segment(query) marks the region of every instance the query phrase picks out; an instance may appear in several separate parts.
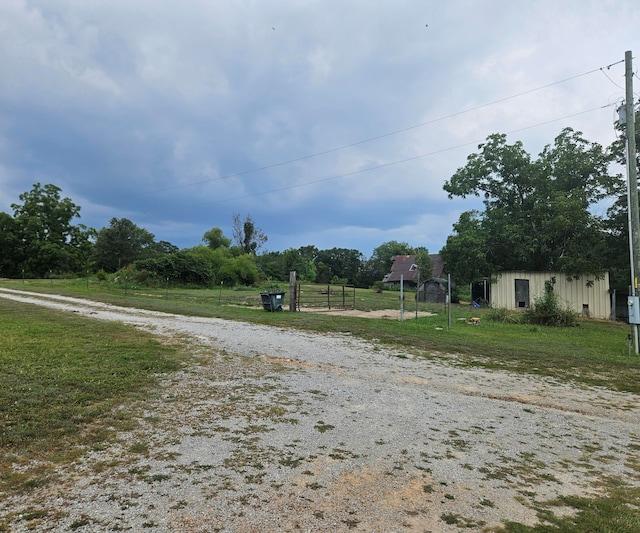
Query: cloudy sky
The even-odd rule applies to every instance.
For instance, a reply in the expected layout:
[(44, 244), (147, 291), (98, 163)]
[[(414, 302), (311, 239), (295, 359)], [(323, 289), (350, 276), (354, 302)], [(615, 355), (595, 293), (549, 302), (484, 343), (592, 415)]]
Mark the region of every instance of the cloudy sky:
[(367, 256), (384, 241), (397, 240), (439, 252), (461, 212), (481, 205), (476, 199), (448, 199), (441, 186), (490, 133), (507, 133), (510, 143), (520, 139), (534, 156), (566, 126), (583, 132), (587, 139), (607, 145), (615, 139), (613, 122), (624, 95), (624, 51), (634, 51), (634, 72), (640, 65), (640, 2), (629, 0), (0, 0), (0, 210), (12, 214), (11, 205), (37, 182), (55, 184), (82, 209), (80, 223), (100, 230), (114, 217), (127, 219), (181, 248), (199, 245), (206, 230), (219, 226), (231, 238), (232, 214), (249, 215), (269, 238), (263, 250), (277, 251), (309, 245), (357, 249)]

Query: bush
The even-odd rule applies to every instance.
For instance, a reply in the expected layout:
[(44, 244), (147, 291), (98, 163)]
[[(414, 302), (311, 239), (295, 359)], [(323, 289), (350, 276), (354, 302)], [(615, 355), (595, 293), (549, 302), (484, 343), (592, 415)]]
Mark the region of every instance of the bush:
[(559, 300), (553, 289), (554, 280), (545, 282), (545, 291), (543, 295), (535, 300), (529, 309), (525, 311), (524, 316), (527, 323), (546, 326), (576, 326), (578, 313), (562, 305)]
[(380, 293), (386, 288), (384, 283), (381, 281), (375, 281), (372, 286), (372, 288), (375, 292)]

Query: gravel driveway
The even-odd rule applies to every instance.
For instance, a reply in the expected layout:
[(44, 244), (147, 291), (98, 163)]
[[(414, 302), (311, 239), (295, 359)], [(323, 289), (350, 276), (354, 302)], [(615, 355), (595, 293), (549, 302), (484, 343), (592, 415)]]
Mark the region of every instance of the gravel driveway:
[[(549, 379), (464, 367), (455, 356), (401, 352), (345, 335), (318, 334), (210, 318), (189, 317), (113, 306), (85, 300), (0, 289), (0, 297), (71, 311), (97, 319), (120, 321), (188, 344), (193, 361), (182, 370), (167, 377), (157, 398), (145, 404), (127, 407), (140, 413), (140, 426), (100, 451), (92, 451), (60, 473), (62, 481), (28, 495), (31, 500), (5, 498), (0, 505), (0, 513), (15, 516), (12, 531), (174, 531), (197, 532), (366, 531), (370, 532), (481, 531), (507, 520), (536, 524), (536, 509), (560, 495), (596, 495), (601, 481), (613, 475), (637, 486), (640, 482), (637, 454), (640, 444), (638, 396), (558, 382)], [(37, 502), (46, 501), (47, 518), (36, 523), (23, 518)]]

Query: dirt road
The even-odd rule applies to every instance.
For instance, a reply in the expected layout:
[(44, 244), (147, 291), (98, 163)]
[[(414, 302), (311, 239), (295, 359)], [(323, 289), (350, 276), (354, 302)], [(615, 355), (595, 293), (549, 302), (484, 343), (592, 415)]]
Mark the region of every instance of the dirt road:
[[(303, 531), (480, 531), (508, 520), (535, 524), (536, 510), (558, 495), (596, 495), (601, 481), (614, 476), (634, 485), (640, 485), (637, 451), (640, 445), (639, 402), (635, 395), (561, 383), (542, 378), (462, 367), (455, 356), (410, 354), (382, 347), (345, 335), (325, 335), (208, 318), (185, 317), (54, 296), (34, 295), (0, 289), (0, 297), (82, 314), (95, 319), (120, 321), (187, 344), (193, 359), (187, 366), (164, 381), (156, 399), (142, 405), (125, 406), (139, 413), (140, 426), (99, 450), (88, 450), (83, 460), (61, 469), (59, 484), (35, 491), (26, 498), (2, 498), (0, 513), (13, 517), (14, 531), (220, 531), (228, 532)], [(36, 508), (45, 510), (38, 520), (24, 518)], [(556, 514), (570, 510), (552, 508)]]

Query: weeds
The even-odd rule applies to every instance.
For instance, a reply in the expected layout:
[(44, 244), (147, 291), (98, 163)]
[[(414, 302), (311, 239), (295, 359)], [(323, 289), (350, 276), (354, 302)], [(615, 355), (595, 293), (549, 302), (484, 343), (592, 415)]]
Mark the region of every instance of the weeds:
[(545, 326), (560, 326), (567, 327), (577, 325), (577, 313), (572, 310), (567, 306), (562, 305), (559, 298), (553, 289), (555, 282), (555, 278), (550, 281), (546, 281), (544, 294), (538, 298), (534, 300), (530, 308), (525, 311), (524, 318), (527, 323)]

